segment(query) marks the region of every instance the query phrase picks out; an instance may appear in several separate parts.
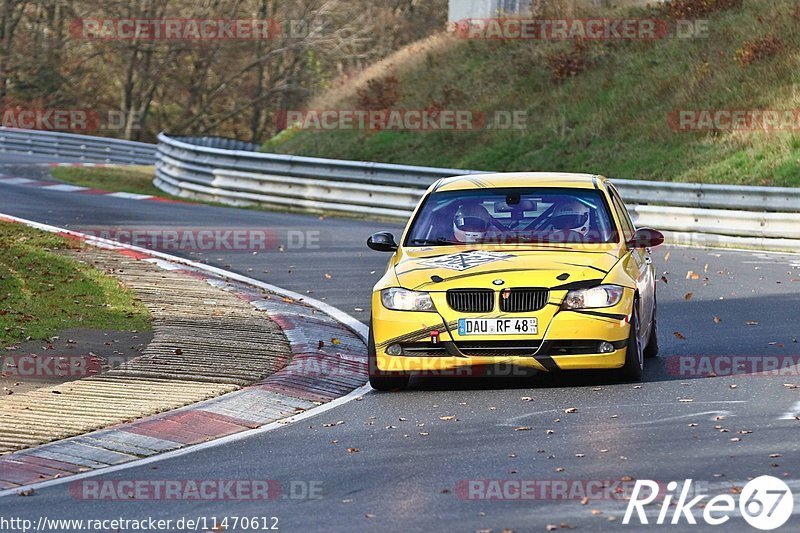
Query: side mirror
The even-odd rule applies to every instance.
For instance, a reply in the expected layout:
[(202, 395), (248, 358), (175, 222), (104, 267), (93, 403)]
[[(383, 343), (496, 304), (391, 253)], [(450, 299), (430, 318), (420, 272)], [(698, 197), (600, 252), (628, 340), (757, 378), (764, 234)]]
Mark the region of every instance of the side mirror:
[(651, 248), (663, 244), (665, 239), (663, 234), (655, 229), (647, 228), (639, 228), (635, 233), (633, 237), (627, 244), (629, 248)]
[(378, 232), (369, 237), (367, 241), (368, 247), (373, 250), (383, 252), (393, 252), (397, 250), (398, 246), (394, 239), (394, 236), (388, 232)]

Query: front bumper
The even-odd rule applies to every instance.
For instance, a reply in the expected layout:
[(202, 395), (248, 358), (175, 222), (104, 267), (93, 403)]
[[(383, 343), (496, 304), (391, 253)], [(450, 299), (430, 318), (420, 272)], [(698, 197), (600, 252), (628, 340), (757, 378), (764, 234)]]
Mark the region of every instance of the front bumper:
[[(580, 311), (562, 311), (559, 306), (567, 292), (553, 293), (549, 304), (539, 311), (520, 315), (508, 314), (476, 315), (460, 314), (448, 309), (442, 312), (447, 303), (435, 298), (438, 312), (412, 312), (388, 310), (381, 304), (379, 291), (373, 294), (373, 332), (376, 350), (374, 356), (378, 370), (386, 372), (419, 372), (446, 375), (467, 375), (474, 367), (517, 367), (542, 371), (619, 369), (624, 365), (630, 329), (629, 317), (634, 295), (632, 290), (626, 290), (619, 305), (609, 308)], [(456, 324), (459, 317), (484, 318), (511, 318), (522, 315), (538, 317), (540, 326), (538, 335), (459, 336)], [(612, 343), (614, 350), (607, 353), (599, 353), (600, 342)], [(438, 343), (432, 342), (431, 332), (438, 332)], [(386, 352), (391, 346), (395, 355)], [(399, 346), (403, 355), (396, 354)]]

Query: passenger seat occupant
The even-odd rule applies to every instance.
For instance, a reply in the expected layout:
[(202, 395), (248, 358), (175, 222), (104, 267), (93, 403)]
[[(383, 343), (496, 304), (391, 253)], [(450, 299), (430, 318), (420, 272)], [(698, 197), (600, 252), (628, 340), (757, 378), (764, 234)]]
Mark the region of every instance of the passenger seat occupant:
[(558, 205), (552, 214), (548, 223), (549, 229), (556, 231), (574, 231), (584, 235), (589, 234), (590, 224), (590, 208), (586, 205), (574, 199), (565, 200), (565, 201)]

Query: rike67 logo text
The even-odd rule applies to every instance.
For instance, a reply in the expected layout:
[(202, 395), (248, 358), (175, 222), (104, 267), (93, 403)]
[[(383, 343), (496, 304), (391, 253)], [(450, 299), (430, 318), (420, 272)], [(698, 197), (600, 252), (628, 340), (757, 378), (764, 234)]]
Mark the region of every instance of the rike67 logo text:
[[(722, 525), (738, 514), (752, 527), (762, 530), (773, 530), (785, 524), (792, 515), (794, 505), (792, 493), (788, 485), (781, 480), (771, 476), (760, 476), (748, 482), (738, 495), (738, 503), (732, 494), (720, 494), (710, 497), (706, 493), (691, 497), (693, 490), (691, 479), (686, 479), (681, 487), (676, 480), (666, 484), (666, 494), (660, 494), (661, 485), (652, 480), (637, 480), (632, 492), (623, 520), (623, 524), (630, 524), (635, 512), (635, 519), (642, 525), (653, 524), (662, 525), (666, 523), (676, 525), (684, 520), (689, 524), (697, 524), (696, 511), (707, 525)], [(662, 499), (657, 517), (647, 515), (645, 507), (660, 498)]]

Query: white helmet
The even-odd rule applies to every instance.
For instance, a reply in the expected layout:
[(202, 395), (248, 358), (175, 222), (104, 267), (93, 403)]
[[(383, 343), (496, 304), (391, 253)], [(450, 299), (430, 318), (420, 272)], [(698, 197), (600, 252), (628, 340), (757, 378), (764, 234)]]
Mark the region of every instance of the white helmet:
[(462, 205), (457, 211), (453, 223), (453, 230), (455, 240), (460, 243), (475, 244), (482, 243), (489, 229), (491, 217), (486, 209), (478, 203)]
[(586, 205), (574, 199), (568, 199), (558, 205), (550, 217), (550, 224), (555, 231), (574, 231), (585, 235), (589, 232), (590, 224), (590, 208)]

